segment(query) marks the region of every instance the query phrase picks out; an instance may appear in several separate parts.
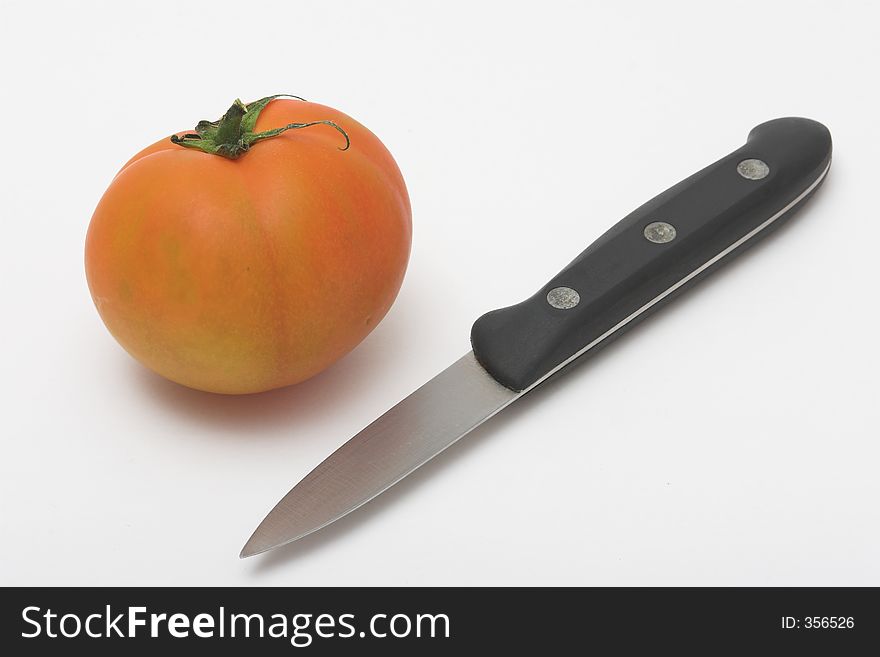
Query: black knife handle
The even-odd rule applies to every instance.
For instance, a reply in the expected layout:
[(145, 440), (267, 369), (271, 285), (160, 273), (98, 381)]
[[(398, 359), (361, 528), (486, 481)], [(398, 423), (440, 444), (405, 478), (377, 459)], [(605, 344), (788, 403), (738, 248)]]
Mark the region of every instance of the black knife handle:
[(473, 325), (471, 339), (476, 360), (500, 383), (515, 391), (524, 391), (585, 354), (596, 351), (721, 264), (779, 226), (815, 191), (825, 177), (831, 161), (832, 141), (828, 129), (820, 123), (805, 118), (784, 118), (765, 122), (750, 131), (746, 145), (643, 204), (600, 237), (536, 294), (519, 304), (484, 314)]

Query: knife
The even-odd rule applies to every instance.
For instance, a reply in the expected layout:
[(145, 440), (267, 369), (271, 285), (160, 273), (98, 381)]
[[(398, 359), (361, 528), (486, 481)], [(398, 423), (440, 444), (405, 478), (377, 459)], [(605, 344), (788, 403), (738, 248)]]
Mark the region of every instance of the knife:
[(805, 118), (781, 118), (758, 125), (750, 132), (745, 145), (647, 202), (608, 230), (535, 294), (519, 304), (489, 312), (476, 320), (471, 332), (472, 350), (373, 422), (320, 463), (271, 510), (245, 545), (240, 556), (245, 558), (294, 541), (325, 527), (373, 499), (491, 417), (555, 375), (604, 346), (728, 260), (778, 227), (815, 192), (825, 178), (831, 164), (832, 140), (826, 126)]

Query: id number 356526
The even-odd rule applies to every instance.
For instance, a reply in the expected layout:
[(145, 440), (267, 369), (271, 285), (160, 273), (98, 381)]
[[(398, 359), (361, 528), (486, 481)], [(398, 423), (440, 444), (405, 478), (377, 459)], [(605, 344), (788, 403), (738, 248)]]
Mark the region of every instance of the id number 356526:
[(781, 619), (781, 627), (784, 629), (852, 629), (854, 626), (854, 617), (834, 616), (808, 616), (804, 617), (784, 616)]

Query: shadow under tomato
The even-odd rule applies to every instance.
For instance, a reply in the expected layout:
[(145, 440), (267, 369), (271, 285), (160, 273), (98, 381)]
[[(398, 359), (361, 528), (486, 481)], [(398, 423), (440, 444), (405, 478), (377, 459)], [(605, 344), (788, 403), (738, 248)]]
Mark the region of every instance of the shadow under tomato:
[(225, 395), (195, 390), (170, 381), (133, 362), (134, 379), (147, 395), (166, 410), (189, 421), (215, 428), (224, 435), (240, 433), (245, 439), (255, 434), (289, 436), (283, 429), (300, 428), (336, 409), (344, 408), (346, 402), (360, 394), (374, 382), (393, 375), (398, 360), (404, 357), (399, 347), (404, 326), (390, 314), (365, 341), (344, 357), (319, 374), (299, 384), (265, 392), (243, 395)]

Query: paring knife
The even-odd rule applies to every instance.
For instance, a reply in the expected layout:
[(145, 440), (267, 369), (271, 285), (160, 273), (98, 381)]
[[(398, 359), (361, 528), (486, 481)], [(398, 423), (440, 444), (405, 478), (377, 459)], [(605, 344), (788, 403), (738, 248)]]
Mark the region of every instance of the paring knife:
[(473, 350), (385, 413), (329, 456), (288, 493), (264, 519), (240, 553), (244, 558), (299, 539), (324, 527), (374, 498), (495, 414), (576, 361), (592, 354), (732, 257), (780, 225), (819, 188), (830, 167), (833, 140), (822, 124), (804, 118), (781, 118), (754, 127), (742, 147), (647, 202), (607, 231), (533, 296), (519, 304), (490, 312), (477, 320), (470, 333)]

